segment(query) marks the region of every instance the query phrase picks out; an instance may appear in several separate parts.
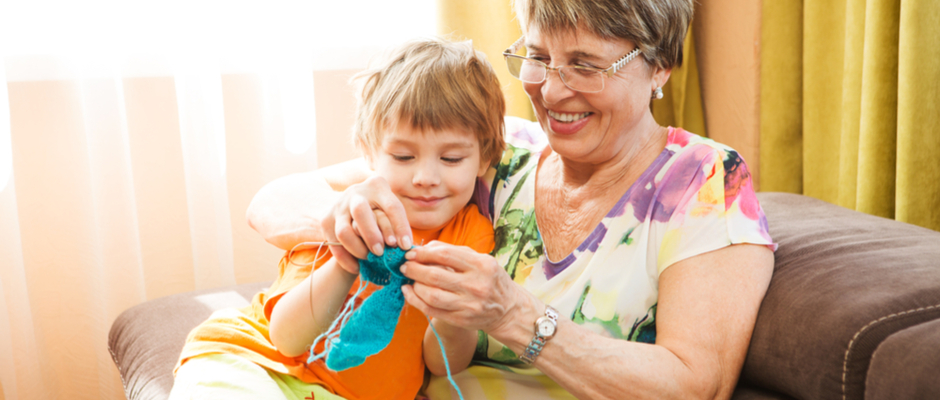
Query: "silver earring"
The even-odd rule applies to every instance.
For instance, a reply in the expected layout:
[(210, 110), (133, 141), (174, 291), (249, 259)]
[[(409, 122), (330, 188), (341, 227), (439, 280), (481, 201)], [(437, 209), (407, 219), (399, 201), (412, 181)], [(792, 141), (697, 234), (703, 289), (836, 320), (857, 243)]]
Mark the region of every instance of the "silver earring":
[(657, 87), (654, 91), (651, 97), (651, 98), (656, 99), (662, 99), (664, 96), (662, 89), (662, 87)]

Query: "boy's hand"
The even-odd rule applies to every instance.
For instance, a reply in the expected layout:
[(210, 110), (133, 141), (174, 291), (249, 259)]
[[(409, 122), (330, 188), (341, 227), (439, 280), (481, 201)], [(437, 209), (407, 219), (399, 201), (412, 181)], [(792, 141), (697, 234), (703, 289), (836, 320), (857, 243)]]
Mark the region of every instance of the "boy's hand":
[(404, 207), (391, 190), (387, 182), (382, 177), (371, 177), (360, 183), (349, 186), (342, 194), (340, 198), (321, 220), (321, 226), (329, 242), (340, 242), (343, 246), (330, 246), (330, 250), (344, 270), (358, 273), (358, 259), (365, 259), (370, 248), (375, 255), (382, 255), (385, 245), (398, 246), (405, 250), (410, 249), (412, 244), (411, 230)]
[[(394, 232), (387, 216), (384, 212), (378, 209), (373, 210), (375, 220), (382, 233), (382, 236), (387, 238), (390, 237), (394, 238)], [(339, 266), (345, 271), (354, 275), (359, 275), (359, 266), (358, 261), (352, 265), (347, 266), (343, 263), (339, 263)], [(353, 220), (352, 227), (357, 235), (362, 236), (359, 232), (357, 222)]]

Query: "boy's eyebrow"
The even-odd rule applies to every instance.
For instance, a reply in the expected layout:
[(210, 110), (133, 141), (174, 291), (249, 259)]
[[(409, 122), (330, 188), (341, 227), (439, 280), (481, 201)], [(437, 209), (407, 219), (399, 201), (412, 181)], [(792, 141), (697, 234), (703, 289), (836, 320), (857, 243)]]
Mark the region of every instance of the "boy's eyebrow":
[[(470, 148), (474, 147), (475, 142), (469, 141), (453, 141), (451, 142), (447, 142), (442, 145), (442, 147), (449, 148)], [(418, 143), (415, 141), (404, 139), (395, 138), (393, 139), (389, 139), (389, 144), (396, 144), (409, 145), (413, 146)]]
[(443, 147), (452, 148), (470, 148), (474, 147), (474, 143), (472, 142), (462, 141), (459, 141), (455, 142), (449, 142), (445, 143)]

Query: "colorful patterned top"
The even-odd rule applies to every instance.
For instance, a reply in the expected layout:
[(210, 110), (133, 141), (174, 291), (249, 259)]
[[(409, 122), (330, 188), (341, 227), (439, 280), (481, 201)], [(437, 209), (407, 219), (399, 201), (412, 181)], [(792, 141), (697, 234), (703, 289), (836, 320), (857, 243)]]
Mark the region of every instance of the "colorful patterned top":
[[(485, 175), (476, 197), (482, 212), (494, 221), (496, 245), (493, 254), (514, 281), (575, 322), (604, 336), (648, 343), (655, 343), (659, 275), (675, 262), (737, 243), (754, 243), (776, 248), (768, 233), (766, 219), (754, 193), (749, 172), (742, 158), (729, 147), (676, 128), (669, 128), (667, 146), (574, 252), (560, 260), (548, 260), (544, 251), (534, 209), (536, 167), (547, 140), (538, 123), (511, 124), (507, 121), (507, 148), (500, 163)], [(454, 377), (467, 398), (571, 398), (569, 394), (535, 368), (524, 365), (511, 350), (481, 332), (472, 367)], [(450, 398), (446, 380), (434, 379), (427, 391), (431, 399)]]

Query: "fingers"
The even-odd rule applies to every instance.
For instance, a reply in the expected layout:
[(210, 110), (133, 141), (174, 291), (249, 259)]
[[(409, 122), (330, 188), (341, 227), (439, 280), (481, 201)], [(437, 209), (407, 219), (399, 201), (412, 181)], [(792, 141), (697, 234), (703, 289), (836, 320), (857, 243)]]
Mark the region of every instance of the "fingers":
[[(357, 196), (350, 200), (350, 213), (353, 221), (355, 221), (355, 228), (350, 222), (351, 233), (357, 240), (361, 237), (368, 249), (377, 256), (381, 256), (383, 253), (385, 242), (381, 231), (376, 221), (375, 214), (369, 201), (363, 197)], [(341, 243), (346, 244), (341, 236), (340, 238)], [(353, 250), (347, 246), (348, 249)]]
[(385, 242), (388, 246), (393, 247), (397, 245), (398, 241), (390, 221), (386, 213), (379, 209), (373, 210), (375, 217), (376, 222), (379, 228), (382, 233), (382, 237), (385, 237)]
[(446, 311), (458, 311), (463, 309), (463, 305), (460, 296), (452, 292), (429, 286), (417, 282), (412, 285), (412, 290), (416, 296), (429, 306), (436, 309)]
[(455, 271), (449, 270), (445, 267), (434, 265), (426, 265), (415, 262), (409, 261), (402, 265), (401, 270), (402, 274), (411, 279), (421, 284), (450, 291), (454, 291), (458, 289), (462, 280), (461, 275)]
[[(400, 200), (389, 190), (383, 191), (383, 195), (378, 197), (376, 207), (383, 212), (386, 219), (387, 219), (389, 231), (382, 230), (386, 238), (390, 238), (387, 243), (391, 246), (398, 244), (401, 249), (406, 250), (411, 249), (413, 242), (411, 235), (411, 228), (407, 218), (406, 210)], [(383, 179), (382, 182), (387, 186)]]
[(456, 246), (436, 241), (432, 242), (424, 246), (410, 250), (406, 255), (407, 260), (414, 261), (421, 264), (430, 265), (437, 265), (447, 267), (459, 272), (463, 272), (477, 270), (482, 265), (486, 265), (486, 258), (492, 259), (485, 255), (480, 254), (467, 247)]
[(341, 268), (352, 274), (357, 275), (359, 274), (359, 263), (357, 258), (352, 255), (342, 246), (330, 246), (330, 251), (334, 259), (336, 259)]
[(419, 310), (427, 316), (433, 318), (435, 317), (433, 309), (419, 297), (414, 293), (414, 289), (412, 285), (403, 285), (401, 288), (405, 299), (408, 304), (410, 304)]
[[(392, 246), (397, 245), (403, 249), (410, 249), (412, 244), (411, 231), (404, 206), (391, 190), (387, 182), (382, 177), (371, 177), (361, 184), (351, 188), (357, 195), (350, 195), (349, 207), (351, 220), (357, 221), (355, 227), (365, 246), (377, 255), (382, 255), (385, 244)], [(355, 250), (349, 249), (356, 254)]]
[[(350, 186), (339, 200), (321, 220), (321, 228), (329, 241), (341, 243), (348, 254), (356, 258), (365, 259), (369, 252), (382, 256), (386, 243), (390, 246), (407, 244), (406, 248), (410, 248), (410, 236), (411, 232), (406, 213), (400, 201), (392, 192), (386, 181), (379, 177), (372, 177), (362, 183)], [(406, 240), (401, 236), (408, 236)]]
[(329, 242), (340, 242), (348, 253), (357, 258), (365, 258), (368, 252), (366, 245), (359, 236), (358, 229), (352, 225), (353, 221), (351, 214), (345, 215), (341, 212), (337, 212), (330, 215), (330, 220), (324, 217), (323, 224), (323, 229)]

